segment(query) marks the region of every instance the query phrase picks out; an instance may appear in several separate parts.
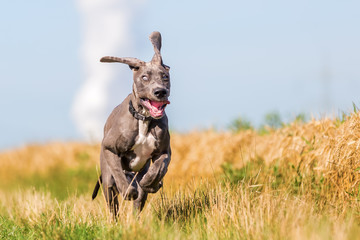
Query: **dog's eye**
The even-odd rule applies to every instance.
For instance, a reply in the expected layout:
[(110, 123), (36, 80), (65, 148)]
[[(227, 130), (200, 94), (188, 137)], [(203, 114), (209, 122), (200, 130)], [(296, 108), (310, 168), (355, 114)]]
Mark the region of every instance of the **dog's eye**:
[(168, 77), (165, 73), (163, 74), (162, 75), (162, 79), (166, 81), (170, 79)]
[(143, 77), (142, 75), (142, 78), (144, 81), (148, 81), (148, 77), (144, 75)]

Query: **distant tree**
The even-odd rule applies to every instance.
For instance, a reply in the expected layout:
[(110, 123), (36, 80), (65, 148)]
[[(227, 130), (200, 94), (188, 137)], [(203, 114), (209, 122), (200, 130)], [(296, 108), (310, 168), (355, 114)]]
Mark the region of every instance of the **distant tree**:
[(297, 115), (296, 116), (294, 120), (296, 122), (305, 123), (307, 121), (307, 117), (306, 114), (302, 113), (301, 113)]
[(265, 115), (265, 125), (269, 126), (270, 128), (277, 129), (283, 126), (283, 123), (280, 114), (276, 110)]
[(252, 129), (253, 129), (251, 122), (246, 119), (242, 117), (237, 117), (239, 118), (234, 119), (230, 125), (229, 128), (231, 131), (236, 132)]

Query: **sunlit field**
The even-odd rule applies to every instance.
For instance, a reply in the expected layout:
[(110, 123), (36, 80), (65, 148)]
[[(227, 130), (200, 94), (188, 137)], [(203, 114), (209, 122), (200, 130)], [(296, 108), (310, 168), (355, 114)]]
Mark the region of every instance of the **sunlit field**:
[(162, 188), (158, 193), (150, 195), (142, 213), (138, 216), (133, 213), (131, 202), (120, 200), (120, 211), (116, 222), (109, 214), (102, 194), (92, 201), (91, 194), (99, 173), (99, 144), (67, 143), (51, 143), (43, 145), (32, 145), (0, 153), (0, 239), (191, 239), (357, 239), (360, 233), (360, 114), (355, 112), (340, 119), (311, 120), (305, 123), (299, 120), (274, 128), (266, 127), (260, 131), (245, 127), (223, 132), (211, 130), (181, 134), (173, 132), (171, 136), (172, 160)]

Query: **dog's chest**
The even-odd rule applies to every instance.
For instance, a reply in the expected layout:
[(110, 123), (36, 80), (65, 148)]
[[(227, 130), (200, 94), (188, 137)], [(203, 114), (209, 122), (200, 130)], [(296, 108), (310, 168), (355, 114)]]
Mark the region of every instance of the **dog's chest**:
[(148, 133), (149, 122), (147, 122), (139, 121), (139, 134), (134, 145), (132, 149), (135, 154), (135, 158), (130, 161), (129, 167), (134, 171), (139, 171), (143, 168), (146, 163), (150, 158), (152, 153), (155, 149), (156, 148), (155, 144), (156, 140), (154, 136), (149, 132)]

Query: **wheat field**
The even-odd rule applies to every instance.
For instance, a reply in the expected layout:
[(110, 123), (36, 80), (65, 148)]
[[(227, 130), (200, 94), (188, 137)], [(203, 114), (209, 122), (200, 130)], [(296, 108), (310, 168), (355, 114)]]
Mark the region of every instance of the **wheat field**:
[(270, 129), (265, 133), (260, 133), (255, 130), (244, 130), (236, 132), (223, 132), (212, 130), (194, 132), (183, 134), (171, 133), (172, 159), (162, 190), (150, 196), (142, 213), (138, 216), (133, 214), (131, 202), (120, 200), (120, 212), (116, 221), (108, 214), (103, 196), (91, 201), (91, 193), (99, 173), (98, 161), (100, 145), (71, 142), (57, 142), (40, 145), (31, 145), (0, 153), (0, 239), (357, 239), (360, 233), (360, 113), (354, 112), (342, 120), (336, 119), (312, 120), (306, 123), (295, 121), (278, 129)]

